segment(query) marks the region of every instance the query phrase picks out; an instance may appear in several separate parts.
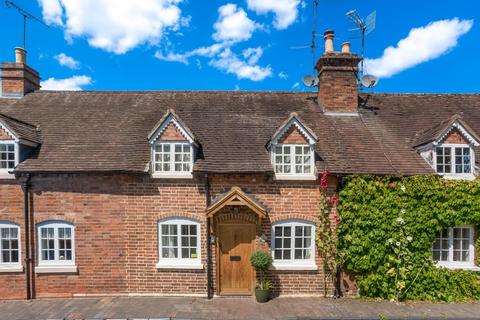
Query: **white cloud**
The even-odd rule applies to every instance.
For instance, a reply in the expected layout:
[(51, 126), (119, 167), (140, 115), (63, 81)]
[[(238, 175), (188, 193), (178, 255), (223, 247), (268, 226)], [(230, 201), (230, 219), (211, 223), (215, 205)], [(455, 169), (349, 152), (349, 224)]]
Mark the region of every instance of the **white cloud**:
[(301, 85), (299, 84), (301, 83), (297, 82), (292, 85), (292, 89), (295, 89), (299, 87)]
[(44, 20), (48, 23), (62, 26), (65, 30), (65, 36), (67, 40), (76, 37), (86, 37), (90, 45), (117, 54), (122, 54), (143, 43), (157, 44), (168, 29), (174, 31), (188, 23), (188, 19), (183, 19), (178, 4), (183, 0), (144, 0), (140, 1), (130, 0), (83, 0), (79, 1), (69, 0), (38, 0), (42, 7)]
[(41, 82), (41, 89), (46, 90), (71, 90), (75, 91), (82, 90), (82, 87), (88, 85), (92, 84), (92, 80), (89, 76), (81, 75), (79, 76), (73, 76), (69, 78), (63, 79), (49, 78), (46, 80)]
[(43, 17), (46, 23), (50, 25), (50, 24), (61, 25), (63, 24), (62, 19), (62, 7), (59, 1), (60, 0), (38, 0), (39, 3), (42, 8), (42, 11)]
[(260, 47), (256, 47), (258, 48), (248, 48), (244, 50), (243, 50), (242, 54), (245, 59), (247, 59), (247, 63), (250, 65), (256, 64), (259, 60), (263, 54), (263, 49)]
[(67, 67), (71, 69), (78, 69), (80, 65), (79, 61), (76, 60), (72, 57), (65, 55), (67, 54), (61, 53), (53, 57), (58, 61), (58, 63), (62, 66), (63, 66)]
[(231, 48), (227, 48), (223, 51), (216, 57), (210, 61), (210, 65), (215, 67), (228, 73), (235, 74), (238, 79), (248, 79), (254, 81), (260, 81), (272, 75), (272, 70), (270, 66), (263, 67), (253, 64), (249, 64), (249, 61), (244, 61), (238, 58), (230, 49)]
[(219, 42), (227, 41), (236, 42), (245, 41), (251, 38), (253, 32), (261, 26), (250, 19), (249, 19), (246, 13), (242, 8), (238, 8), (236, 4), (229, 3), (218, 8), (219, 16), (217, 21), (214, 25), (215, 32), (213, 35), (213, 39)]
[(298, 7), (300, 3), (300, 0), (247, 0), (248, 8), (254, 11), (258, 14), (267, 14), (271, 12), (275, 14), (275, 18), (274, 25), (276, 29), (285, 29), (295, 22), (297, 18), (298, 14)]
[(157, 51), (154, 56), (159, 59), (165, 61), (174, 62), (178, 62), (186, 64), (189, 64), (188, 58), (195, 56), (212, 57), (217, 54), (225, 47), (224, 44), (217, 43), (210, 46), (204, 47), (200, 47), (196, 49), (183, 53), (179, 53), (169, 52), (165, 54), (160, 51)]
[(395, 47), (391, 46), (385, 49), (381, 57), (374, 59), (366, 59), (365, 64), (367, 72), (380, 77), (390, 77), (407, 69), (440, 56), (456, 46), (459, 38), (470, 30), (473, 25), (473, 20), (461, 20), (455, 18), (450, 20), (442, 20), (429, 23), (427, 26), (411, 29), (407, 37), (399, 41)]
[(278, 73), (278, 77), (285, 80), (288, 78), (288, 74), (283, 71), (282, 71)]

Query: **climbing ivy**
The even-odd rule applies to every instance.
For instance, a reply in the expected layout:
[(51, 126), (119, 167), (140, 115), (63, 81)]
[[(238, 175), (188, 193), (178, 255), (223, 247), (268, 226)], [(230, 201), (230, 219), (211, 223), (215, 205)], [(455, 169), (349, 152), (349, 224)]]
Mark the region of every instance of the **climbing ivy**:
[[(452, 270), (435, 267), (431, 259), (431, 247), (436, 234), (445, 228), (463, 224), (480, 225), (480, 180), (468, 181), (448, 180), (433, 176), (415, 177), (387, 177), (358, 176), (347, 178), (346, 183), (340, 194), (338, 210), (342, 221), (338, 228), (338, 255), (343, 269), (356, 273), (356, 282), (362, 296), (379, 297), (387, 299), (406, 300), (459, 301), (473, 299), (480, 299), (480, 273), (470, 271)], [(475, 245), (480, 248), (480, 242), (478, 238)]]

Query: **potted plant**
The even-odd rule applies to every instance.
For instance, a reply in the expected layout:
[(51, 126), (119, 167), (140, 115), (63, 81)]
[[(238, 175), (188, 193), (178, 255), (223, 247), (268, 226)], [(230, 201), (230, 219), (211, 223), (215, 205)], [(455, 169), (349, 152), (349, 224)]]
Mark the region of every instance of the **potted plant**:
[(253, 268), (258, 272), (259, 276), (259, 280), (255, 290), (255, 294), (257, 302), (267, 302), (269, 298), (271, 285), (270, 281), (264, 278), (264, 272), (268, 270), (271, 266), (273, 261), (271, 256), (268, 252), (262, 251), (254, 251), (250, 257), (250, 261)]

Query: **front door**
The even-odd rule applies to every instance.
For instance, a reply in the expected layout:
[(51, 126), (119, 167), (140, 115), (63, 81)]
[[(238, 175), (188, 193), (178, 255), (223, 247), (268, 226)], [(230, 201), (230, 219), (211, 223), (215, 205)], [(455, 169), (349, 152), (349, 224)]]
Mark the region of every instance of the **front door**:
[(250, 263), (250, 256), (254, 248), (255, 234), (255, 225), (251, 224), (222, 224), (218, 226), (218, 255), (219, 259), (218, 274), (219, 285), (218, 287), (220, 295), (248, 295), (252, 294), (254, 286), (254, 271)]

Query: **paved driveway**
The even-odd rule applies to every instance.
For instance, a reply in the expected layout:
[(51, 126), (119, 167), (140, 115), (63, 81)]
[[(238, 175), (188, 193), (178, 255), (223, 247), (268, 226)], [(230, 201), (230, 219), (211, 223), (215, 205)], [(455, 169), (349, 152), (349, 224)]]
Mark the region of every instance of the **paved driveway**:
[(385, 301), (366, 301), (358, 299), (343, 298), (338, 300), (318, 298), (277, 298), (265, 304), (256, 303), (252, 298), (216, 298), (211, 301), (201, 298), (147, 297), (106, 297), (102, 298), (42, 299), (30, 301), (0, 301), (0, 319), (4, 320), (29, 319), (170, 319), (353, 319), (476, 319), (480, 319), (480, 302), (474, 303), (457, 304), (437, 303), (393, 303)]

